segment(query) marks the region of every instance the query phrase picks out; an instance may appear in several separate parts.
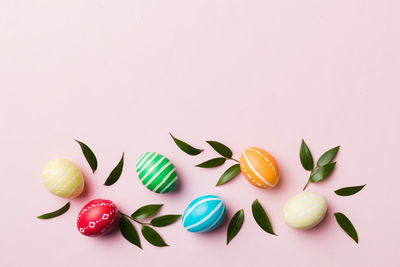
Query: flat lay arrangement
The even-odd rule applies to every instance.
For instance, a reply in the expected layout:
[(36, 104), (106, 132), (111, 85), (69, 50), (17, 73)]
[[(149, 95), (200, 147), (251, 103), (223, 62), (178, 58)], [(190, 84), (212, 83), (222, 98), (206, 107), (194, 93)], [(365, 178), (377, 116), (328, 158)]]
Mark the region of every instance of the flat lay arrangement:
[[(163, 204), (151, 204), (141, 207), (129, 216), (119, 211), (114, 203), (109, 200), (101, 199), (92, 200), (81, 209), (77, 218), (77, 228), (85, 236), (100, 236), (106, 234), (118, 225), (121, 233), (128, 241), (140, 248), (141, 242), (137, 231), (131, 221), (140, 224), (143, 237), (151, 244), (159, 247), (168, 246), (158, 232), (152, 228), (169, 225), (182, 217), (183, 228), (190, 232), (198, 233), (211, 231), (218, 227), (224, 219), (226, 214), (226, 207), (224, 202), (219, 196), (208, 194), (197, 197), (189, 203), (182, 216), (178, 214), (169, 214), (153, 218), (149, 223), (145, 223), (140, 220), (149, 218), (158, 212)], [(280, 178), (278, 165), (273, 156), (261, 148), (253, 147), (242, 150), (240, 160), (234, 159), (232, 150), (220, 142), (214, 141), (206, 141), (220, 156), (206, 161), (195, 166), (201, 168), (211, 168), (223, 165), (228, 159), (238, 163), (229, 167), (221, 176), (216, 185), (220, 186), (228, 182), (241, 172), (250, 184), (263, 189), (270, 190), (278, 184)], [(137, 176), (145, 187), (155, 193), (167, 193), (173, 190), (179, 181), (175, 168), (171, 161), (163, 155), (153, 152), (147, 152), (141, 154), (137, 160), (136, 165)], [(287, 225), (295, 229), (307, 230), (317, 226), (324, 219), (329, 204), (321, 194), (309, 192), (303, 192), (288, 200), (283, 210), (283, 217)], [(65, 159), (60, 158), (48, 162), (42, 172), (43, 182), (46, 188), (56, 196), (73, 199), (80, 195), (84, 187), (84, 178), (80, 170), (71, 162)], [(332, 162), (339, 150), (338, 146), (327, 151), (319, 158), (315, 168), (313, 157), (306, 143), (302, 140), (299, 154), (301, 163), (304, 169), (311, 172), (304, 191), (309, 182), (316, 183), (326, 179), (334, 169), (336, 162)], [(252, 204), (252, 212), (255, 222), (267, 233), (275, 235), (270, 219), (262, 206), (257, 199)], [(242, 208), (231, 218), (227, 231), (227, 245), (238, 234), (244, 221), (244, 212)], [(359, 239), (356, 229), (348, 218), (340, 212), (335, 212), (335, 217), (340, 227), (357, 243)], [(83, 154), (94, 174), (98, 166), (97, 159), (91, 148), (82, 141), (74, 140), (79, 144)], [(204, 149), (195, 148), (186, 142), (177, 138), (170, 133), (170, 135), (177, 146), (188, 155), (195, 156), (201, 153)], [(117, 182), (123, 170), (124, 155), (105, 181), (104, 185), (109, 186)], [(366, 185), (337, 189), (335, 193), (340, 196), (346, 196), (356, 194)], [(63, 214), (69, 210), (70, 201), (64, 206), (56, 211), (38, 216), (39, 219), (49, 219)]]

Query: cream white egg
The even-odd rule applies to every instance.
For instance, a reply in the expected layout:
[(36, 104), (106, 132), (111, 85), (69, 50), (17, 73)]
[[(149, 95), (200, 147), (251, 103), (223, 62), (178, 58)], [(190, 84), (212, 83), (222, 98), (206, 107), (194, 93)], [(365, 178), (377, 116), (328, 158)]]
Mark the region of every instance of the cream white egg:
[(307, 192), (303, 192), (297, 195), (296, 195), (289, 200), (286, 204), (283, 211), (283, 216), (285, 221), (287, 225), (295, 229), (309, 229), (314, 227), (322, 221), (325, 216), (327, 209), (327, 203), (325, 199), (322, 195), (315, 193)]

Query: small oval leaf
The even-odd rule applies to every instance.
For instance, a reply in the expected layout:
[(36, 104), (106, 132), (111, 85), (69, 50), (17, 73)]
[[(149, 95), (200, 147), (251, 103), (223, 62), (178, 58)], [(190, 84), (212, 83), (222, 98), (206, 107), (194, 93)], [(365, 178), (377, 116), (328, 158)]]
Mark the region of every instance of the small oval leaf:
[(348, 196), (353, 195), (357, 193), (362, 190), (365, 186), (367, 184), (364, 184), (364, 185), (348, 187), (342, 188), (335, 191), (334, 191), (337, 195), (344, 196)]
[(93, 173), (97, 170), (98, 162), (97, 164), (97, 159), (95, 155), (91, 149), (85, 144), (82, 142), (75, 139), (75, 140), (80, 146), (83, 154), (91, 168)]
[(52, 218), (57, 217), (65, 213), (69, 210), (70, 206), (70, 202), (69, 202), (64, 205), (64, 206), (57, 210), (49, 213), (43, 214), (39, 216), (36, 217), (39, 219), (48, 219)]
[(220, 166), (225, 163), (226, 159), (227, 158), (218, 157), (220, 158), (214, 158), (199, 164), (194, 167), (198, 167), (205, 168), (210, 168)]
[(317, 166), (322, 167), (320, 166), (324, 166), (331, 162), (335, 157), (337, 154), (339, 150), (340, 146), (337, 146), (327, 151), (319, 158), (317, 162)]
[(121, 233), (126, 240), (140, 248), (142, 248), (141, 245), (141, 243), (137, 232), (135, 228), (131, 222), (124, 216), (122, 215), (119, 221), (119, 228)]
[(301, 163), (304, 169), (309, 171), (313, 170), (314, 164), (313, 158), (311, 153), (307, 145), (304, 141), (304, 139), (302, 139), (302, 141), (299, 154)]
[(147, 218), (151, 216), (157, 212), (163, 205), (164, 204), (149, 204), (151, 205), (146, 205), (141, 207), (134, 212), (131, 216), (134, 219), (138, 220)]
[(223, 144), (219, 142), (215, 141), (206, 141), (215, 151), (224, 157), (228, 158), (228, 159), (232, 158), (233, 153), (232, 153), (231, 149), (226, 146)]
[(238, 174), (239, 174), (241, 169), (240, 168), (240, 164), (235, 164), (227, 169), (222, 175), (216, 185), (217, 186), (219, 186), (226, 183), (232, 179)]
[(123, 169), (124, 161), (124, 153), (123, 153), (121, 158), (119, 162), (115, 168), (112, 171), (106, 180), (104, 184), (104, 185), (109, 186), (117, 182), (121, 175)]
[(172, 214), (170, 215), (165, 215), (157, 217), (152, 219), (150, 223), (152, 226), (161, 227), (169, 225), (173, 223), (178, 220), (181, 216), (182, 215), (176, 215)]
[(328, 163), (327, 165), (323, 166), (320, 167), (312, 172), (309, 180), (311, 181), (309, 182), (315, 183), (323, 180), (329, 176), (333, 170), (335, 166), (336, 162), (332, 162), (334, 163)]
[(235, 237), (240, 230), (243, 224), (244, 218), (244, 211), (245, 210), (241, 209), (239, 211), (235, 213), (230, 222), (227, 231), (227, 245), (229, 244), (231, 240)]
[(262, 229), (268, 233), (273, 234), (271, 235), (276, 235), (273, 230), (269, 219), (264, 209), (258, 201), (257, 198), (252, 204), (252, 213), (254, 218), (257, 223)]
[(152, 228), (148, 226), (144, 225), (142, 225), (141, 231), (144, 238), (151, 244), (155, 246), (160, 247), (168, 246), (159, 234)]
[(170, 133), (170, 135), (178, 147), (184, 152), (188, 154), (193, 156), (196, 155), (200, 154), (203, 150), (204, 149), (199, 149), (195, 148), (192, 146), (183, 141), (176, 138)]
[(358, 243), (358, 235), (356, 230), (351, 222), (344, 214), (337, 212), (338, 213), (334, 213), (336, 220), (340, 227), (357, 243)]

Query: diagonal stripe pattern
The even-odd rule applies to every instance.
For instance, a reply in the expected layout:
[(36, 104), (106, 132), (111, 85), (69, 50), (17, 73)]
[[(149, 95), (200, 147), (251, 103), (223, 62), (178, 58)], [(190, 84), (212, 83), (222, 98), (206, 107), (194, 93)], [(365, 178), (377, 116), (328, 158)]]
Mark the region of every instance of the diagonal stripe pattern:
[(138, 176), (143, 185), (147, 187), (150, 190), (157, 193), (167, 193), (171, 191), (176, 187), (178, 179), (175, 167), (174, 166), (169, 159), (160, 154), (151, 152), (146, 152), (139, 156), (136, 164), (136, 168)]
[(204, 232), (208, 232), (216, 228), (223, 220), (225, 216), (226, 210), (225, 205), (220, 197), (213, 195), (204, 195), (195, 199), (189, 204), (184, 213), (182, 217), (183, 226), (188, 231), (197, 233)]

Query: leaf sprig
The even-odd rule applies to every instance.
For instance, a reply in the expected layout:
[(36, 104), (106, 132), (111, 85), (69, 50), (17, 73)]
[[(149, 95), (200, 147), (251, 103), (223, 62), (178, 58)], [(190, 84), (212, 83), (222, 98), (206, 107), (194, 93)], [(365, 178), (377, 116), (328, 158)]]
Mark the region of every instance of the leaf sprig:
[(335, 147), (330, 149), (321, 155), (317, 162), (317, 166), (314, 166), (314, 162), (313, 157), (307, 145), (303, 138), (302, 140), (299, 154), (301, 163), (304, 169), (311, 172), (308, 180), (306, 184), (303, 189), (303, 192), (310, 182), (315, 183), (322, 181), (330, 175), (334, 169), (336, 162), (332, 162), (339, 150), (340, 146)]
[(139, 208), (134, 212), (130, 216), (121, 212), (118, 212), (121, 214), (121, 218), (119, 222), (119, 228), (121, 233), (126, 240), (140, 248), (142, 248), (140, 239), (135, 227), (132, 221), (141, 225), (141, 232), (143, 237), (151, 244), (158, 247), (163, 247), (168, 245), (163, 239), (158, 232), (151, 227), (161, 227), (169, 225), (173, 223), (179, 219), (182, 215), (172, 214), (159, 216), (154, 218), (149, 222), (143, 222), (142, 219), (147, 219), (156, 214), (163, 205), (164, 204), (149, 204), (151, 205), (146, 205)]
[[(196, 165), (195, 167), (204, 168), (211, 168), (221, 166), (228, 160), (232, 160), (238, 163), (229, 167), (220, 177), (216, 185), (217, 186), (223, 185), (231, 180), (235, 177), (240, 173), (240, 165), (238, 160), (233, 158), (233, 153), (231, 149), (225, 145), (219, 142), (215, 141), (206, 141), (221, 157), (213, 158)], [(190, 155), (197, 155), (199, 154), (204, 150), (195, 148), (187, 143), (180, 140), (175, 137), (170, 133), (170, 135), (176, 144), (181, 150)]]

